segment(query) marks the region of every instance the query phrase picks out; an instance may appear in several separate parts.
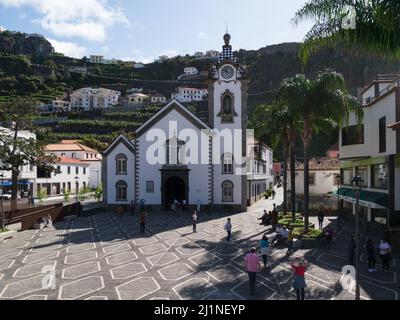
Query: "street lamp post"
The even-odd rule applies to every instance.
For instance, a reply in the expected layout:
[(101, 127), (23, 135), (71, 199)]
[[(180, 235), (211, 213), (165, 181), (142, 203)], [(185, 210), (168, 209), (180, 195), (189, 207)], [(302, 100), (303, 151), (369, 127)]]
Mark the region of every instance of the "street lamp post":
[(341, 228), (341, 217), (342, 213), (340, 203), (340, 197), (339, 192), (341, 181), (341, 177), (339, 173), (337, 176), (336, 174), (337, 188), (338, 186), (337, 194), (337, 198), (338, 202), (337, 205), (337, 209), (338, 219), (337, 217), (338, 225), (338, 230), (342, 229)]
[(76, 215), (79, 216), (78, 201), (78, 183), (79, 177), (77, 176), (75, 177), (76, 187), (75, 198), (76, 202), (75, 200), (76, 210)]
[(360, 205), (359, 200), (362, 189), (364, 182), (363, 178), (358, 174), (356, 172), (356, 175), (352, 178), (352, 182), (353, 190), (355, 194), (356, 198), (356, 248), (355, 259), (356, 279), (356, 283), (355, 300), (360, 300), (360, 293), (359, 274), (360, 242), (359, 225)]

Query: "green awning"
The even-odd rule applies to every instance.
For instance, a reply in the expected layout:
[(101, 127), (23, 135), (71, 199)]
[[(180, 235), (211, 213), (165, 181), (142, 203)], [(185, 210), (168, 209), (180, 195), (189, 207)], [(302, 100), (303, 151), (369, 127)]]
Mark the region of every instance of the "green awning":
[[(360, 194), (360, 202), (365, 202), (369, 207), (370, 205), (368, 204), (376, 205), (380, 206), (381, 207), (388, 208), (389, 201), (387, 192), (385, 193), (366, 191), (362, 190)], [(356, 198), (355, 193), (353, 189), (347, 188), (340, 188), (338, 191), (339, 196), (342, 198), (349, 198), (353, 200), (357, 199)], [(363, 205), (363, 203), (360, 204)]]

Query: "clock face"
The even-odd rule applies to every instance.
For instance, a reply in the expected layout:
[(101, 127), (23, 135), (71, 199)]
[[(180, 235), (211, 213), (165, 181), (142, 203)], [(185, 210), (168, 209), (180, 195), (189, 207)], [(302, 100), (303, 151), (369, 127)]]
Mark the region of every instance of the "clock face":
[(221, 75), (223, 79), (230, 79), (234, 76), (235, 72), (234, 68), (230, 65), (225, 65), (221, 70)]

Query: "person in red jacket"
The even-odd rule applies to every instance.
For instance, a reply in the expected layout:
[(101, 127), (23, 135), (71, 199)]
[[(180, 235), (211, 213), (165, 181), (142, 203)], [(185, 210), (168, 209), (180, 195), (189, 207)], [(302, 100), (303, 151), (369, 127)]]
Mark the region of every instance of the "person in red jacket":
[(302, 258), (296, 258), (291, 264), (291, 266), (295, 276), (294, 277), (293, 288), (296, 290), (297, 300), (304, 300), (305, 298), (305, 289), (307, 286), (305, 280), (305, 273), (307, 269), (308, 264), (306, 260)]

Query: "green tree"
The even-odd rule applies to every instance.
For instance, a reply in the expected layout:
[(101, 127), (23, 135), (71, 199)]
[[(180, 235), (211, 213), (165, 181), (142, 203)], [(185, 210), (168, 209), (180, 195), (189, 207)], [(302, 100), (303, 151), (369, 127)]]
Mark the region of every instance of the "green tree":
[(53, 61), (55, 60), (49, 59), (45, 61), (44, 62), (43, 64), (53, 69), (57, 69), (57, 64)]
[(86, 187), (81, 188), (78, 193), (78, 200), (81, 202), (86, 200), (91, 192), (91, 189), (90, 188), (86, 186)]
[[(297, 11), (293, 20), (297, 24), (302, 21), (312, 19), (317, 22), (308, 33), (301, 51), (300, 55), (304, 63), (314, 53), (325, 47), (334, 47), (357, 48), (391, 59), (396, 60), (400, 58), (400, 1), (396, 0), (356, 0), (348, 1), (326, 0), (309, 0), (302, 8)], [(352, 21), (348, 19), (354, 19), (355, 25), (343, 28), (343, 22)]]
[(33, 138), (22, 137), (19, 133), (23, 130), (28, 130), (32, 128), (32, 121), (36, 114), (36, 108), (37, 102), (30, 98), (17, 97), (4, 103), (0, 104), (0, 121), (10, 125), (11, 129), (1, 132), (0, 137), (0, 157), (1, 169), (5, 171), (11, 171), (12, 180), (11, 193), (12, 191), (11, 204), (11, 210), (15, 211), (17, 206), (18, 178), (21, 172), (21, 168), (26, 165), (35, 165), (49, 172), (55, 170), (51, 164), (56, 160), (54, 156), (46, 155), (44, 151), (44, 144)]
[(315, 80), (311, 80), (300, 74), (294, 77), (283, 80), (278, 95), (279, 101), (288, 107), (293, 114), (300, 115), (302, 129), (301, 136), (303, 144), (304, 154), (304, 202), (305, 230), (308, 233), (309, 219), (309, 151), (310, 143), (313, 137), (319, 130), (324, 131), (330, 129), (334, 126), (341, 125), (344, 121), (348, 121), (350, 115), (353, 111), (360, 121), (363, 116), (363, 110), (356, 97), (351, 96), (347, 91), (344, 79), (342, 75), (330, 70), (319, 72)]
[(100, 202), (103, 194), (103, 188), (101, 184), (98, 186), (97, 187), (94, 192), (94, 196), (97, 201)]
[(71, 195), (71, 190), (67, 189), (64, 189), (63, 192), (64, 201), (67, 202), (69, 202)]
[[(281, 142), (283, 147), (283, 185), (284, 193), (283, 212), (286, 213), (287, 209), (287, 164), (288, 152), (290, 152), (290, 158), (294, 160), (295, 150), (295, 145), (296, 129), (299, 123), (297, 115), (285, 105), (275, 100), (275, 103), (271, 105), (261, 105), (257, 107), (253, 116), (254, 120), (253, 123), (255, 130), (256, 136), (262, 137), (262, 140), (271, 142), (273, 149)], [(290, 161), (291, 181), (291, 198), (293, 219), (295, 219), (295, 181), (295, 162)]]

